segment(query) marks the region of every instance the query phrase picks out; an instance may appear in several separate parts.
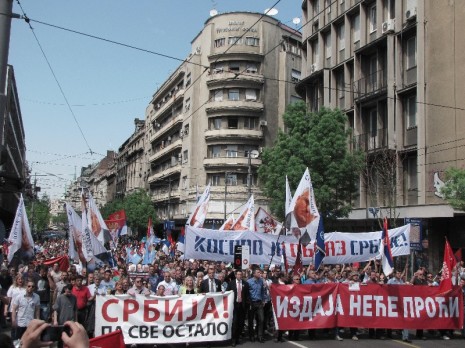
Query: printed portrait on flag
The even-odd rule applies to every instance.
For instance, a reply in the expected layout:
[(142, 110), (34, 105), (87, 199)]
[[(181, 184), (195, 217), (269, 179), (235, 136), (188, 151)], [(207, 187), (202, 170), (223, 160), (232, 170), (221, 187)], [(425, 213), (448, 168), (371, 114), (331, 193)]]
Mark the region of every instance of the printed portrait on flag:
[(310, 224), (317, 216), (313, 215), (310, 209), (310, 189), (306, 188), (303, 193), (302, 193), (297, 197), (294, 209), (294, 215), (297, 223), (297, 227), (303, 228)]
[(8, 260), (11, 266), (16, 266), (21, 263), (25, 264), (32, 260), (34, 256), (34, 242), (32, 236), (22, 195), (21, 195), (19, 203), (17, 208), (15, 217), (8, 240), (9, 244), (8, 253)]
[(91, 209), (90, 208), (91, 224), (91, 230), (95, 237), (96, 236), (98, 238), (102, 228), (98, 219), (98, 217), (95, 212)]

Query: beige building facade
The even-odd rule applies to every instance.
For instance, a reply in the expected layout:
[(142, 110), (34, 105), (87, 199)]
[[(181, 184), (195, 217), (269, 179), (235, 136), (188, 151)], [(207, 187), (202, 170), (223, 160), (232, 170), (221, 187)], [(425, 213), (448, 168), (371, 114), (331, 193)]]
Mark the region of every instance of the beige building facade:
[[(360, 195), (354, 202), (356, 209), (351, 214), (347, 223), (361, 226), (381, 215), (399, 219), (415, 217), (419, 220), (423, 234), (421, 238), (437, 245), (444, 245), (444, 235), (448, 237), (454, 247), (465, 247), (465, 225), (462, 212), (454, 211), (442, 197), (439, 191), (443, 184), (445, 171), (450, 167), (463, 168), (465, 163), (465, 110), (464, 98), (465, 92), (464, 75), (465, 41), (460, 33), (465, 21), (465, 7), (461, 1), (437, 0), (344, 0), (338, 1), (302, 0), (304, 24), (308, 22), (303, 31), (302, 80), (297, 87), (299, 94), (305, 99), (311, 110), (318, 110), (322, 105), (343, 110), (354, 133), (351, 147), (367, 153), (367, 171), (360, 181)], [(440, 259), (442, 248), (430, 252), (435, 259)]]
[(189, 56), (163, 84), (156, 92), (146, 110), (146, 134), (149, 147), (147, 151), (150, 170), (148, 181), (151, 197), (161, 220), (174, 220), (177, 226), (182, 226), (194, 205), (208, 183), (212, 185), (207, 227), (220, 226), (225, 216), (232, 213), (237, 215), (248, 199), (250, 193), (254, 195), (256, 205), (266, 208), (268, 202), (257, 187), (257, 169), (261, 163), (260, 157), (254, 157), (262, 148), (273, 144), (279, 128), (283, 128), (282, 118), (286, 105), (300, 98), (295, 91), (294, 83), (300, 79), (301, 60), (300, 53), (301, 34), (271, 17), (256, 13), (235, 12), (216, 15), (206, 21), (202, 30), (191, 42), (192, 50)]

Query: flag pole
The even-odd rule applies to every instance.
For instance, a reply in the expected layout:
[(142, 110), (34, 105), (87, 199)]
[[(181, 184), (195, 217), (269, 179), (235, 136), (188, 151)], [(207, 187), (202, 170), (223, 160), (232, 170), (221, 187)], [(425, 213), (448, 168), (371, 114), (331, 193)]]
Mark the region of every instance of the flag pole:
[[(272, 254), (270, 260), (268, 267), (268, 269), (270, 269), (273, 259), (279, 246), (279, 241), (281, 234), (281, 230), (276, 240), (276, 248), (274, 249)], [(280, 224), (283, 226), (284, 226), (284, 223)], [(284, 228), (285, 230), (285, 227)]]

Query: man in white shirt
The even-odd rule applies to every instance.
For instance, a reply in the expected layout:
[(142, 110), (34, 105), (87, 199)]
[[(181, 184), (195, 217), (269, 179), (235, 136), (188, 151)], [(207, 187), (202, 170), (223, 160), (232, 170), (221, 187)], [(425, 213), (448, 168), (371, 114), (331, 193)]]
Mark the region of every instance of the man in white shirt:
[(163, 285), (165, 288), (165, 295), (174, 295), (178, 294), (178, 286), (174, 280), (172, 280), (170, 271), (165, 271), (164, 274), (164, 280), (159, 283), (157, 287), (157, 290), (160, 285)]
[(16, 338), (20, 340), (30, 322), (34, 319), (39, 319), (40, 315), (40, 300), (39, 296), (34, 291), (35, 287), (34, 282), (28, 281), (25, 295), (20, 295), (16, 297), (13, 301), (12, 306), (12, 327), (16, 329)]

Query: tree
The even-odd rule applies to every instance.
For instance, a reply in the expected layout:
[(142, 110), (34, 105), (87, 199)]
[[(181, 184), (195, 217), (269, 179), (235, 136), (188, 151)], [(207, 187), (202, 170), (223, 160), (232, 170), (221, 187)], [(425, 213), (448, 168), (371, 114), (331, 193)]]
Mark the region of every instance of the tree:
[(116, 200), (108, 203), (101, 209), (101, 213), (104, 218), (106, 218), (111, 214), (124, 208), (127, 220), (127, 224), (133, 231), (133, 233), (139, 234), (140, 232), (145, 233), (150, 216), (155, 223), (155, 210), (149, 196), (145, 190), (138, 190), (126, 196), (121, 200)]
[(52, 224), (57, 226), (57, 227), (61, 229), (65, 229), (68, 224), (68, 220), (66, 212), (61, 212), (51, 217)]
[(50, 223), (50, 198), (45, 194), (39, 199), (33, 199), (25, 201), (26, 208), (27, 214), (31, 228), (32, 232), (40, 232), (45, 231), (48, 227)]
[(363, 167), (363, 155), (356, 151), (349, 153), (348, 147), (351, 131), (346, 127), (348, 118), (340, 111), (323, 108), (317, 113), (308, 113), (305, 103), (295, 103), (290, 105), (283, 116), (286, 132), (279, 131), (276, 143), (272, 148), (265, 149), (262, 156), (262, 164), (259, 169), (260, 184), (264, 193), (271, 199), (270, 209), (279, 218), (284, 218), (285, 184), (285, 176), (287, 175), (292, 189), (296, 188), (306, 168), (309, 168), (314, 189), (316, 200), (320, 213), (330, 219), (334, 219), (347, 216), (352, 209), (351, 200), (357, 193), (357, 182)]
[(446, 171), (445, 178), (445, 182), (444, 186), (440, 189), (440, 193), (443, 194), (445, 200), (455, 209), (465, 211), (465, 169), (461, 169), (452, 167)]

